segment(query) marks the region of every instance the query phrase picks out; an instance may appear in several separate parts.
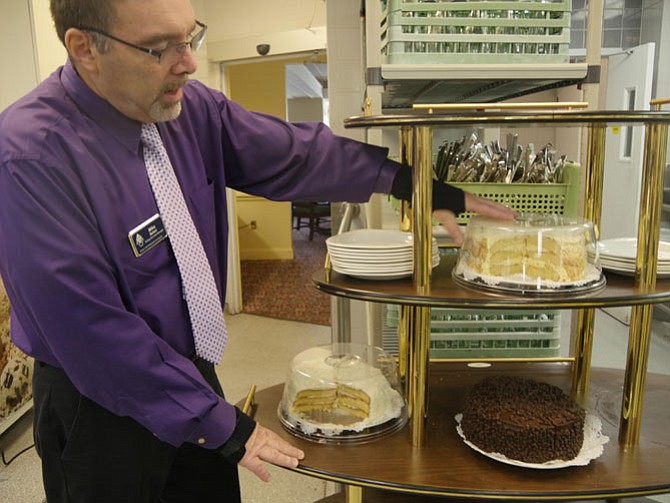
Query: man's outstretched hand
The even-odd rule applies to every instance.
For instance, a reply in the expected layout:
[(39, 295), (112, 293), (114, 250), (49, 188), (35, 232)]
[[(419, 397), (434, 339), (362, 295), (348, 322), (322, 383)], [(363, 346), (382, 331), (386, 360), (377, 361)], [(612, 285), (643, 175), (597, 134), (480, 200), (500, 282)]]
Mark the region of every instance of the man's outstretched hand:
[[(465, 207), (466, 211), (476, 213), (484, 216), (506, 220), (513, 220), (516, 215), (515, 211), (497, 202), (465, 192)], [(434, 215), (442, 225), (456, 244), (461, 244), (463, 240), (463, 233), (457, 221), (456, 215), (452, 211), (440, 209), (434, 211)]]

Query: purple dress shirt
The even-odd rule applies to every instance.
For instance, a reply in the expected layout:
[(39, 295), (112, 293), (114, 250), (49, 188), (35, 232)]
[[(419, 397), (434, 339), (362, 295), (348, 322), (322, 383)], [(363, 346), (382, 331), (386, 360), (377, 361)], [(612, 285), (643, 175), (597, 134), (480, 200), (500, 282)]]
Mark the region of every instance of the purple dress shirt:
[[(175, 258), (167, 239), (137, 258), (128, 239), (129, 232), (158, 212), (140, 151), (140, 123), (126, 117), (90, 90), (68, 62), (29, 94), (0, 114), (0, 269), (12, 306), (12, 338), (17, 346), (40, 361), (62, 368), (82, 394), (118, 415), (132, 417), (164, 441), (176, 446), (205, 439), (204, 447), (217, 448), (229, 438), (235, 426), (235, 408), (214, 394), (188, 357), (195, 349)], [(191, 80), (184, 90), (183, 110), (178, 119), (158, 125), (216, 279), (221, 297), (225, 297), (228, 225), (226, 209), (226, 187), (275, 200), (367, 201), (373, 192), (389, 192), (398, 165), (386, 160), (387, 150), (333, 135), (326, 126), (316, 123), (288, 123), (267, 115), (249, 112), (217, 92)]]

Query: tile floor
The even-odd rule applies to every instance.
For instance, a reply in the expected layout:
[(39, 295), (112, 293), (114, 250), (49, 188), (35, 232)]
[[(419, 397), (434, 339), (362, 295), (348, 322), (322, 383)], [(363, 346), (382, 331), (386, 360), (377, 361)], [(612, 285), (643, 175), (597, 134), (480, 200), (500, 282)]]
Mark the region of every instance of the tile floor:
[[(260, 389), (283, 382), (292, 356), (310, 346), (328, 343), (331, 339), (331, 332), (329, 327), (290, 322), (242, 314), (227, 317), (231, 338), (219, 372), (230, 401), (236, 402), (243, 399), (253, 384)], [(241, 476), (243, 491), (243, 498), (246, 503), (311, 503), (336, 492), (338, 488), (333, 483), (328, 483), (278, 468), (272, 468), (273, 480), (268, 484), (261, 482), (243, 470)], [(40, 477), (38, 459), (33, 448), (18, 456), (9, 466), (0, 466), (0, 503), (43, 503), (44, 497)], [(596, 333), (593, 362), (594, 366), (620, 368), (624, 366), (628, 332), (627, 327), (612, 317), (599, 311), (596, 318)], [(670, 341), (667, 324), (656, 324), (649, 364), (650, 372), (670, 374)], [(32, 443), (29, 416), (0, 438), (0, 446), (4, 451), (5, 458), (9, 459)], [(670, 495), (661, 495), (643, 500), (670, 503)]]

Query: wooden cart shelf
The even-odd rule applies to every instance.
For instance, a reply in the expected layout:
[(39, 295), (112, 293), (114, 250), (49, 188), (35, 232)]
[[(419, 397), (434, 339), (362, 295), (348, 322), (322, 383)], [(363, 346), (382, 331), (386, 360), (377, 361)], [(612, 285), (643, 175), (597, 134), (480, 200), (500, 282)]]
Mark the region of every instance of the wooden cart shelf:
[(597, 368), (592, 369), (590, 391), (581, 404), (603, 420), (603, 433), (610, 438), (601, 457), (584, 466), (545, 470), (516, 467), (487, 458), (468, 447), (456, 433), (454, 416), (461, 410), (464, 393), (473, 384), (488, 375), (513, 375), (545, 381), (570, 391), (570, 365), (556, 363), (517, 363), (499, 362), (485, 368), (473, 367), (464, 362), (450, 363), (441, 362), (431, 364), (426, 444), (419, 448), (411, 448), (407, 428), (379, 440), (358, 445), (329, 445), (316, 443), (296, 437), (282, 427), (277, 415), (277, 407), (282, 395), (283, 384), (257, 392), (255, 418), (307, 453), (306, 457), (295, 471), (318, 478), (410, 496), (432, 496), (479, 499), (546, 500), (597, 499), (630, 497), (670, 492), (670, 429), (666, 426), (670, 413), (670, 376), (648, 374), (642, 434), (638, 446), (622, 447), (617, 440), (623, 371)]
[(315, 287), (326, 293), (358, 300), (400, 304), (409, 304), (436, 307), (467, 308), (487, 308), (534, 309), (543, 308), (560, 309), (625, 306), (667, 302), (670, 298), (670, 279), (657, 280), (654, 289), (645, 290), (636, 285), (634, 278), (616, 274), (606, 274), (607, 282), (605, 288), (591, 293), (537, 296), (532, 294), (515, 296), (504, 295), (496, 295), (475, 289), (464, 288), (453, 281), (451, 271), (456, 259), (455, 255), (449, 255), (442, 258), (439, 266), (433, 270), (429, 293), (418, 291), (411, 278), (387, 281), (372, 281), (355, 278), (335, 272), (328, 274), (324, 271), (314, 272), (313, 281)]

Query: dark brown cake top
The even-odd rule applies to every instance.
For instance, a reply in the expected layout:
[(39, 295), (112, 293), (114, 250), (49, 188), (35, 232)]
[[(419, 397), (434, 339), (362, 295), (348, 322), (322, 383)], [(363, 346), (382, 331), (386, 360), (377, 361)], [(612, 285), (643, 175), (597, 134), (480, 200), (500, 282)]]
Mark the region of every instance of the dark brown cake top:
[(551, 427), (572, 423), (575, 419), (584, 417), (585, 411), (565, 393), (558, 387), (547, 383), (511, 376), (492, 376), (484, 379), (475, 385), (467, 396), (464, 405), (464, 414), (475, 413), (481, 418), (501, 421), (510, 425), (516, 424), (534, 428)]

